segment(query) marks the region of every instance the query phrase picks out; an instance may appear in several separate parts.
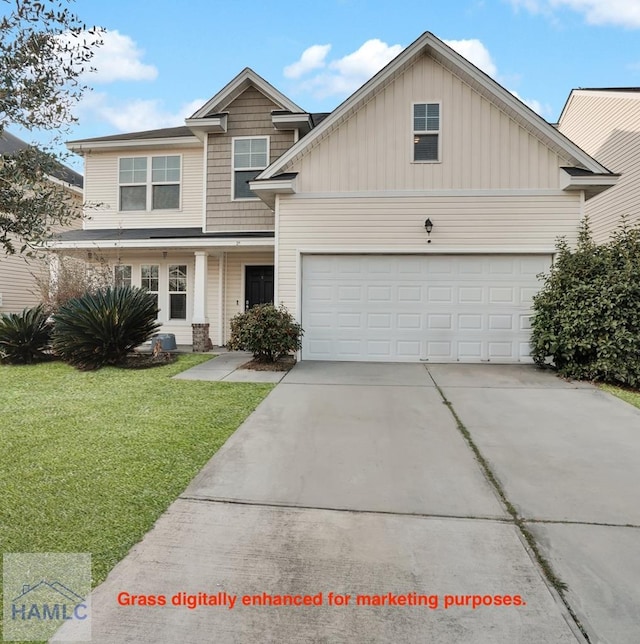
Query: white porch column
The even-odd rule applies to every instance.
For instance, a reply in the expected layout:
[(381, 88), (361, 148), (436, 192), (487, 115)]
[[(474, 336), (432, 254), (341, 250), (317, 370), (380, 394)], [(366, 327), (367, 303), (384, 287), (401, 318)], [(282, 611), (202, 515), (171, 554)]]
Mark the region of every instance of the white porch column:
[(192, 324), (203, 324), (207, 323), (206, 307), (208, 260), (208, 254), (204, 251), (195, 251), (195, 265), (194, 286), (193, 307)]

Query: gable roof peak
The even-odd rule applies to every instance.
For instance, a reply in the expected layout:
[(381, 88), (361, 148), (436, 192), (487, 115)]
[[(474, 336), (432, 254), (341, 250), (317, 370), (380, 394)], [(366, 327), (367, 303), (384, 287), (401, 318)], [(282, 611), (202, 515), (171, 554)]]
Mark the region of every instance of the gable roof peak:
[(249, 67), (246, 67), (238, 74), (188, 119), (206, 118), (209, 114), (222, 112), (234, 100), (248, 88), (253, 86), (282, 109), (294, 112), (305, 112), (297, 105)]
[(312, 147), (313, 143), (358, 109), (388, 83), (421, 56), (427, 54), (444, 67), (465, 79), (470, 86), (498, 106), (520, 124), (538, 137), (551, 148), (565, 155), (577, 166), (583, 166), (596, 174), (609, 171), (578, 147), (544, 119), (496, 81), (429, 31), (426, 31), (344, 101), (319, 125), (296, 143), (257, 177), (258, 180), (270, 178), (282, 172), (288, 171), (293, 160)]

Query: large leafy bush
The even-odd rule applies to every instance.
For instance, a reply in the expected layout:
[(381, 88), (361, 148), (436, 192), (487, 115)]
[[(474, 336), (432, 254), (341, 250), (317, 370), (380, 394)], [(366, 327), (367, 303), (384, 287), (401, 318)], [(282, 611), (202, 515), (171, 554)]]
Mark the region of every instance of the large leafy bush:
[(302, 328), (293, 318), (284, 306), (276, 307), (272, 304), (263, 304), (252, 307), (248, 310), (233, 317), (231, 321), (231, 336), (227, 346), (231, 350), (244, 350), (252, 352), (255, 359), (264, 362), (275, 362), (284, 356), (301, 348)]
[(20, 314), (5, 314), (0, 317), (0, 362), (12, 364), (30, 364), (48, 359), (52, 356), (48, 351), (51, 333), (51, 327), (47, 321), (48, 317), (42, 305), (31, 309), (24, 309)]
[(559, 241), (557, 257), (552, 271), (545, 278), (544, 286), (534, 299), (534, 312), (532, 342), (534, 361), (541, 365), (551, 360), (562, 376), (574, 378), (618, 383), (635, 387), (640, 386), (640, 227), (630, 228), (625, 225), (614, 234), (608, 243), (597, 246), (593, 243), (587, 221), (581, 229), (576, 250), (571, 250), (565, 240)]
[(156, 322), (157, 308), (155, 296), (144, 290), (132, 287), (109, 288), (68, 300), (54, 315), (54, 329), (52, 340), (54, 351), (66, 361), (80, 369), (87, 370), (96, 369), (106, 365), (115, 365), (122, 364), (130, 352), (137, 346), (147, 341), (160, 325)]

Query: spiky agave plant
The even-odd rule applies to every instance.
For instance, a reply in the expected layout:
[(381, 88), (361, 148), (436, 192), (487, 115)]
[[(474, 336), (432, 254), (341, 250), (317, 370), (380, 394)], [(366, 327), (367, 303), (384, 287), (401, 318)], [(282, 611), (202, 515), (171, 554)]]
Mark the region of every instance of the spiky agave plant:
[(48, 316), (42, 305), (31, 309), (24, 309), (21, 313), (0, 315), (0, 362), (15, 364), (30, 364), (49, 359), (50, 355), (48, 351), (51, 334), (51, 326), (47, 322)]
[(111, 287), (70, 300), (55, 313), (52, 343), (55, 353), (68, 363), (82, 370), (94, 370), (106, 365), (117, 365), (124, 362), (128, 354), (137, 346), (148, 340), (160, 326), (156, 321), (158, 311), (155, 296), (142, 289), (126, 286), (128, 287)]

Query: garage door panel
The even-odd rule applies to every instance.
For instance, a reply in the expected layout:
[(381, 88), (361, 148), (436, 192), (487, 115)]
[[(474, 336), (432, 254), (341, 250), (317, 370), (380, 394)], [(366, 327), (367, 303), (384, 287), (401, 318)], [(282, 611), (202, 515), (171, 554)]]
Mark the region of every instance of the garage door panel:
[(536, 275), (549, 269), (551, 256), (480, 256), (476, 255), (426, 256), (334, 256), (311, 255), (302, 257), (302, 291), (303, 359), (462, 362), (498, 361), (505, 362), (529, 361), (531, 299), (541, 286)]

